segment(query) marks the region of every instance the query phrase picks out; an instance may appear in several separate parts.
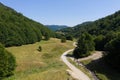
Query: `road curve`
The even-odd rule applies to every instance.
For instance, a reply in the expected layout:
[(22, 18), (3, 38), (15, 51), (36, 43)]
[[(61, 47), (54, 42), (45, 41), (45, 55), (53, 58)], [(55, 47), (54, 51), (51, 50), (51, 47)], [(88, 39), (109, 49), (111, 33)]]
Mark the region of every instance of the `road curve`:
[[(77, 68), (67, 60), (66, 55), (70, 52), (74, 50), (75, 49), (71, 49), (67, 51), (62, 54), (61, 58), (64, 63), (71, 69), (69, 70), (67, 70), (72, 77), (78, 80), (90, 80), (90, 79), (87, 75)], [(75, 44), (75, 43), (74, 42), (74, 44)]]

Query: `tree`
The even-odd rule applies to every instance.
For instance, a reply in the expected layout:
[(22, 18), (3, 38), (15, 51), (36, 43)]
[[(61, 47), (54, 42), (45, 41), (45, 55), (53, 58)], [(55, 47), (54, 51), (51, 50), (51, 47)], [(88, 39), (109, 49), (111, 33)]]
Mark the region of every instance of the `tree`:
[(45, 40), (49, 40), (50, 38), (50, 34), (47, 32), (44, 37), (45, 37)]
[(0, 44), (0, 80), (4, 78), (5, 77), (7, 77), (13, 74), (13, 72), (16, 66), (16, 63), (15, 58), (10, 52), (6, 51), (4, 47)]
[(91, 35), (87, 33), (83, 33), (80, 37), (77, 44), (77, 47), (74, 49), (73, 54), (75, 57), (75, 58), (84, 57), (90, 55), (90, 52), (94, 50), (95, 48), (94, 49), (95, 44), (94, 43)]
[(105, 43), (106, 45), (105, 38), (103, 35), (100, 35), (98, 36), (94, 39), (95, 45), (95, 49), (98, 50), (103, 50), (104, 48)]
[(61, 40), (62, 43), (65, 43), (66, 42), (66, 38), (64, 37), (62, 37)]

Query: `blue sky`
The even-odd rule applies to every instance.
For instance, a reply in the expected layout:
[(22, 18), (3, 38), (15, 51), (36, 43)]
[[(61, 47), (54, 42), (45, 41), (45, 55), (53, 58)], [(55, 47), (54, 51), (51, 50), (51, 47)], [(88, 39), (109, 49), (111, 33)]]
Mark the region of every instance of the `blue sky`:
[(0, 2), (1, 2), (7, 6), (8, 6), (14, 9), (18, 12), (19, 12), (28, 17), (43, 24), (48, 25), (56, 24), (59, 25), (64, 25), (73, 26), (81, 23), (87, 21), (93, 21), (106, 16), (112, 14), (117, 11), (120, 10), (120, 0), (0, 0)]

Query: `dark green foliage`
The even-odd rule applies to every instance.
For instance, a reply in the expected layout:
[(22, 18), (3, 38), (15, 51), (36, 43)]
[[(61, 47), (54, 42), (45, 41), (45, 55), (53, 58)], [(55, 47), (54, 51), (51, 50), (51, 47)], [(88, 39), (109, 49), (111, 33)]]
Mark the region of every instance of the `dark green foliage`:
[(61, 40), (62, 43), (65, 43), (66, 42), (66, 38), (64, 37), (62, 37)]
[(108, 63), (113, 64), (111, 65), (119, 69), (120, 71), (120, 33), (116, 38), (108, 42), (105, 46), (106, 51), (108, 51), (109, 52), (106, 58)]
[(13, 74), (13, 72), (16, 66), (16, 63), (15, 58), (10, 52), (6, 51), (4, 47), (0, 44), (0, 80), (4, 78), (5, 77), (7, 77)]
[(73, 37), (70, 35), (68, 35), (67, 34), (66, 39), (69, 40), (73, 41)]
[(95, 49), (97, 50), (101, 50), (99, 51), (104, 50), (104, 45), (106, 44), (105, 39), (106, 38), (102, 35), (98, 35), (100, 36), (95, 37), (94, 41), (95, 43)]
[(84, 57), (90, 55), (90, 52), (94, 50), (94, 43), (91, 35), (87, 33), (83, 33), (79, 38), (77, 45), (77, 46), (73, 52), (73, 55), (76, 57), (74, 58)]
[(48, 40), (50, 39), (50, 35), (49, 32), (45, 32), (44, 38), (45, 36), (45, 38), (43, 39)]
[(40, 45), (37, 50), (40, 52), (42, 51), (42, 47)]
[(24, 16), (20, 13), (18, 13), (12, 9), (3, 5), (4, 4), (0, 4), (0, 42), (6, 46), (8, 47), (11, 46), (19, 46), (25, 44), (30, 44), (41, 40), (43, 35), (45, 38), (45, 40), (49, 40), (50, 37), (54, 35), (55, 34), (46, 27), (41, 24), (30, 19)]
[(59, 39), (63, 38), (62, 37), (62, 34), (58, 33), (55, 33), (55, 37)]

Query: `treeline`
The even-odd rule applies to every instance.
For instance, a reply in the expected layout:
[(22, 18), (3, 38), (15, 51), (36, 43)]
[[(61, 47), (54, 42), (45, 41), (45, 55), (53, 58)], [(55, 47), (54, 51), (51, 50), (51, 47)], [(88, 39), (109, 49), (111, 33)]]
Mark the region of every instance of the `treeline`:
[(30, 19), (24, 16), (20, 13), (19, 13), (12, 9), (6, 6), (1, 3), (0, 4), (0, 42), (6, 46), (6, 47), (13, 46), (19, 46), (25, 44), (30, 44), (41, 40), (43, 36), (45, 40), (48, 40), (50, 37), (55, 35), (54, 32), (53, 32), (46, 27), (41, 24)]
[[(76, 38), (78, 38), (85, 33), (87, 33), (91, 35), (92, 35), (93, 40), (95, 44), (95, 46), (94, 46), (96, 50), (102, 50), (107, 52), (108, 53), (106, 57), (106, 59), (107, 63), (108, 63), (112, 66), (118, 68), (120, 71), (120, 11), (117, 12), (104, 18), (102, 18), (93, 22), (86, 22), (82, 24), (75, 26), (75, 27), (63, 29), (58, 32), (60, 32), (66, 35), (69, 35), (67, 34), (74, 36)], [(78, 42), (80, 41), (79, 39)], [(88, 47), (90, 47), (89, 45)]]

